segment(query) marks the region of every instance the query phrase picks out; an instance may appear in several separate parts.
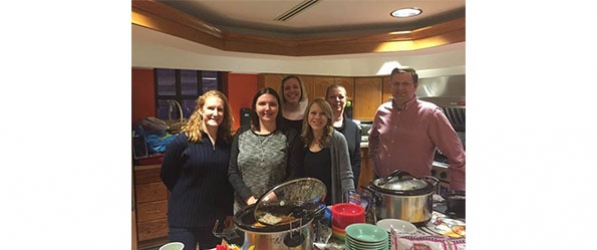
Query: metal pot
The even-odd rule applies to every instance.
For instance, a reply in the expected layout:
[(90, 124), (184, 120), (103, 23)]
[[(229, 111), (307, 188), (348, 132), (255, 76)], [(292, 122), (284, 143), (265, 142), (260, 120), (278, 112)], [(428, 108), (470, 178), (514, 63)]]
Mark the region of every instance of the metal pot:
[(245, 240), (243, 245), (243, 249), (247, 249), (253, 245), (255, 250), (282, 249), (302, 249), (309, 250), (313, 249), (313, 241), (312, 239), (313, 229), (312, 225), (313, 217), (306, 217), (289, 224), (271, 226), (259, 224), (254, 217), (254, 213), (255, 205), (251, 205), (239, 211), (234, 215), (233, 220), (236, 227), (245, 233)]
[[(309, 250), (313, 249), (313, 228), (312, 221), (322, 219), (326, 207), (324, 203), (326, 192), (325, 184), (316, 178), (299, 178), (278, 185), (262, 195), (255, 204), (246, 207), (235, 213), (233, 220), (236, 228), (244, 233), (244, 243), (242, 249), (245, 250), (251, 247), (256, 250), (283, 249), (304, 249)], [(234, 236), (226, 233), (217, 233), (214, 225), (214, 235), (227, 236)], [(280, 219), (273, 222), (268, 215)]]
[(389, 176), (373, 180), (366, 188), (374, 194), (375, 200), (375, 207), (377, 220), (391, 218), (404, 220), (412, 223), (418, 226), (422, 226), (428, 223), (432, 216), (432, 208), (433, 200), (432, 198), (439, 180), (433, 177), (414, 178), (409, 174), (405, 172), (396, 171)]

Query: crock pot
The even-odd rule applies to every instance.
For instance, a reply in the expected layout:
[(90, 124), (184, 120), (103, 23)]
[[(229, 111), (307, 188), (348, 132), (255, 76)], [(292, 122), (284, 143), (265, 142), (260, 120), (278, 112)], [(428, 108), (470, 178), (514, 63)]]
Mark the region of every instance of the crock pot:
[(432, 208), (433, 200), (432, 198), (439, 180), (431, 176), (420, 178), (416, 178), (405, 172), (396, 171), (387, 177), (376, 179), (371, 181), (367, 189), (373, 193), (375, 198), (375, 207), (377, 220), (384, 219), (398, 219), (407, 221), (419, 226), (423, 226), (429, 222), (432, 216)]
[[(243, 250), (252, 247), (256, 250), (283, 249), (304, 249), (308, 250), (313, 249), (313, 224), (314, 219), (321, 217), (325, 209), (325, 203), (326, 189), (325, 184), (319, 180), (314, 178), (299, 178), (281, 184), (264, 193), (255, 204), (245, 207), (234, 214), (233, 221), (236, 227), (245, 233), (243, 246)], [(265, 213), (284, 219), (270, 224), (263, 220)]]

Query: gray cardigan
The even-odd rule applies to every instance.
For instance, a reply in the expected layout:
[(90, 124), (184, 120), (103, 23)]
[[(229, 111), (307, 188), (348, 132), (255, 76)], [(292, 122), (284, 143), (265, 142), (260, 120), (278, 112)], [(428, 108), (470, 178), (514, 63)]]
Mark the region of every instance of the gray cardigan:
[(352, 171), (348, 148), (346, 140), (340, 132), (333, 130), (332, 139), (330, 148), (331, 156), (331, 171), (332, 175), (331, 177), (332, 185), (331, 190), (332, 194), (327, 194), (331, 199), (332, 204), (335, 204), (343, 202), (344, 196), (350, 190), (355, 190), (354, 183), (354, 176)]

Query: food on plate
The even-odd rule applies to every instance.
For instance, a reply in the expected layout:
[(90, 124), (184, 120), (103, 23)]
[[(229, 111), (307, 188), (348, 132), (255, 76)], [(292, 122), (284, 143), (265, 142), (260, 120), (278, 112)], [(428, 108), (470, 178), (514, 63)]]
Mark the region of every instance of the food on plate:
[(261, 222), (271, 225), (275, 225), (276, 224), (282, 220), (282, 218), (275, 216), (270, 213), (265, 213), (260, 219)]

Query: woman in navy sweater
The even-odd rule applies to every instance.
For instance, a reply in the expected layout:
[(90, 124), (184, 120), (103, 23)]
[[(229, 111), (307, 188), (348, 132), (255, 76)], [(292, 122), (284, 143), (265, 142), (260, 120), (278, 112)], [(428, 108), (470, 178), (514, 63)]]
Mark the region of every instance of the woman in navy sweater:
[(168, 202), (168, 211), (169, 237), (170, 241), (184, 242), (185, 250), (195, 250), (197, 243), (201, 249), (213, 248), (222, 241), (211, 233), (216, 220), (225, 221), (225, 226), (229, 226), (232, 221), (233, 188), (228, 181), (227, 174), (232, 137), (232, 126), (233, 122), (228, 101), (224, 94), (214, 89), (205, 93), (198, 98), (196, 107), (188, 122), (183, 128), (181, 133), (167, 146), (161, 169), (161, 179), (171, 193)]

